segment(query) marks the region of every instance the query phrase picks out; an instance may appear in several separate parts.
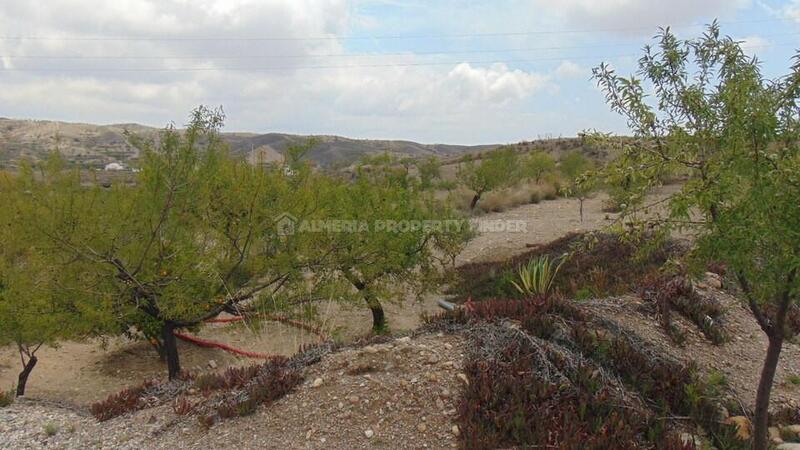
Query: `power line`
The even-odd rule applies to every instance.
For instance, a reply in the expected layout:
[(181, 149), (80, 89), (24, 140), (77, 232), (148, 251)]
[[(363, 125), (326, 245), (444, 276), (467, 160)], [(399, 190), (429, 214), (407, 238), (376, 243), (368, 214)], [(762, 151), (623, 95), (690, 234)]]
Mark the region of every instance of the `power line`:
[(305, 66), (242, 67), (204, 67), (182, 68), (119, 68), (115, 67), (93, 68), (10, 68), (0, 69), (0, 72), (49, 72), (53, 71), (60, 72), (195, 72), (218, 71), (272, 71), (318, 69), (378, 68), (402, 67), (437, 66), (446, 66), (462, 64), (497, 64), (526, 63), (583, 59), (606, 59), (637, 56), (637, 54), (620, 54), (622, 55), (600, 56), (563, 56), (547, 58), (506, 60), (493, 60), (432, 62), (407, 63), (373, 64), (329, 65)]
[[(394, 40), (417, 39), (441, 39), (525, 36), (534, 35), (570, 34), (612, 32), (639, 31), (653, 30), (653, 27), (625, 27), (618, 28), (575, 29), (569, 30), (539, 30), (507, 32), (448, 34), (410, 35), (347, 36), (286, 37), (199, 37), (165, 36), (86, 36), (79, 37), (69, 36), (23, 36), (0, 36), (0, 40), (36, 40), (45, 41), (49, 40), (70, 41), (317, 41), (340, 40)], [(721, 25), (731, 25), (778, 22), (788, 21), (791, 19), (781, 18), (757, 20), (717, 22)], [(673, 28), (687, 28), (704, 27), (708, 24), (688, 24), (672, 27)]]
[[(96, 56), (86, 55), (0, 55), (0, 58), (17, 59), (50, 60), (209, 60), (213, 59), (226, 60), (265, 59), (296, 59), (337, 57), (348, 58), (399, 56), (430, 56), (454, 54), (475, 54), (528, 52), (562, 50), (574, 50), (639, 46), (639, 43), (615, 43), (609, 44), (569, 46), (516, 48), (489, 49), (416, 51), (410, 50), (402, 52), (350, 53), (308, 54), (251, 55), (131, 55), (100, 55)], [(758, 37), (766, 38), (782, 36), (793, 36), (800, 35), (798, 32), (763, 35)], [(763, 45), (759, 47), (772, 46), (793, 45), (793, 43)]]
[[(579, 60), (591, 59), (596, 60), (603, 60), (616, 58), (637, 57), (641, 55), (633, 53), (633, 54), (568, 56), (527, 59), (493, 60), (466, 60), (439, 62), (395, 63), (377, 64), (322, 65), (310, 66), (281, 66), (259, 67), (202, 67), (180, 68), (123, 68), (119, 67), (85, 68), (1, 68), (0, 72), (117, 72), (204, 72), (227, 71), (261, 72), (278, 71), (311, 70), (338, 69), (371, 68), (413, 67), (434, 66), (449, 66), (461, 64), (520, 64), (550, 61)], [(749, 48), (759, 48), (798, 45), (795, 43), (784, 43), (780, 44), (755, 45)]]
[(517, 48), (489, 49), (479, 50), (452, 50), (418, 51), (361, 53), (301, 54), (261, 55), (227, 55), (223, 56), (209, 55), (198, 55), (188, 56), (184, 55), (174, 56), (143, 56), (135, 55), (131, 56), (117, 55), (112, 56), (104, 55), (97, 56), (83, 55), (66, 55), (62, 56), (50, 55), (0, 55), (0, 58), (25, 59), (85, 59), (89, 60), (98, 59), (126, 60), (142, 59), (146, 60), (155, 59), (184, 59), (188, 60), (197, 59), (264, 59), (273, 58), (277, 59), (331, 57), (372, 57), (395, 56), (417, 56), (421, 55), (430, 56), (452, 54), (501, 53), (540, 51), (602, 48), (634, 46), (639, 44), (630, 43), (628, 44), (609, 44), (576, 46)]

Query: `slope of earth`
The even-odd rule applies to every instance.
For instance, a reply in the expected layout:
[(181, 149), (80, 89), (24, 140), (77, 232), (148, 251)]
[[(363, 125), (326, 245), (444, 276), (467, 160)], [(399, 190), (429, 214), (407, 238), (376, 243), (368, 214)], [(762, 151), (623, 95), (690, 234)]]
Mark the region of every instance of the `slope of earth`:
[[(128, 131), (149, 138), (158, 137), (159, 128), (135, 124), (119, 124), (103, 125), (55, 121), (0, 118), (0, 166), (15, 167), (20, 159), (42, 160), (52, 151), (58, 150), (70, 161), (87, 167), (100, 168), (109, 163), (115, 162), (128, 164), (138, 158), (138, 152), (127, 143), (124, 133)], [(255, 162), (260, 155), (265, 162), (279, 160), (289, 146), (303, 144), (313, 137), (317, 144), (306, 156), (322, 167), (342, 167), (354, 163), (367, 155), (387, 153), (400, 157), (418, 157), (434, 156), (442, 159), (445, 165), (443, 173), (452, 172), (464, 154), (474, 154), (480, 157), (480, 153), (496, 148), (501, 144), (465, 145), (435, 144), (424, 144), (403, 140), (355, 139), (330, 135), (308, 136), (279, 133), (262, 134), (241, 132), (224, 132), (223, 136), (230, 145), (233, 152), (248, 157)], [(580, 150), (594, 160), (606, 160), (609, 155), (607, 151), (585, 146), (579, 138), (553, 138), (519, 142), (512, 145), (521, 153), (537, 150), (543, 150), (557, 157), (573, 150)]]
[[(106, 164), (114, 162), (127, 164), (138, 158), (138, 152), (128, 144), (124, 133), (128, 131), (149, 138), (156, 138), (159, 132), (158, 128), (134, 124), (121, 124), (103, 125), (37, 120), (21, 120), (0, 118), (0, 166), (14, 167), (20, 159), (42, 160), (51, 152), (56, 150), (63, 154), (68, 161), (89, 167), (101, 168)], [(415, 157), (434, 156), (443, 157), (487, 150), (497, 145), (478, 145), (474, 146), (431, 144), (421, 144), (409, 141), (353, 139), (336, 136), (313, 136), (318, 144), (308, 153), (308, 158), (322, 166), (348, 165), (367, 155), (387, 152), (398, 156)], [(268, 155), (267, 162), (274, 160), (285, 152), (288, 146), (306, 143), (310, 136), (271, 133), (265, 134), (227, 132), (222, 134), (234, 153), (252, 157), (253, 152), (257, 150)]]
[(454, 422), (456, 402), (461, 381), (459, 376), (465, 343), (460, 336), (427, 334), (338, 352), (324, 357), (322, 361), (306, 370), (304, 383), (293, 392), (267, 408), (261, 408), (252, 416), (221, 422), (208, 431), (199, 426), (194, 416), (175, 416), (170, 406), (161, 406), (98, 423), (84, 412), (57, 405), (24, 400), (0, 411), (0, 448), (19, 449), (50, 447), (54, 448), (187, 449), (227, 448), (258, 449), (317, 448), (321, 449), (388, 448), (455, 448), (458, 430)]
[[(755, 404), (755, 395), (768, 342), (766, 336), (744, 304), (727, 292), (700, 284), (698, 290), (721, 304), (725, 310), (722, 326), (731, 337), (730, 341), (716, 346), (705, 338), (698, 328), (681, 316), (674, 314), (674, 322), (686, 338), (684, 345), (677, 346), (665, 332), (654, 315), (644, 313), (641, 299), (634, 296), (594, 300), (580, 304), (598, 316), (611, 319), (651, 344), (687, 363), (693, 362), (707, 375), (715, 373), (724, 375), (731, 400), (752, 408)], [(776, 410), (782, 408), (800, 408), (800, 386), (790, 382), (800, 377), (800, 345), (787, 341), (783, 347), (771, 397), (771, 409)]]

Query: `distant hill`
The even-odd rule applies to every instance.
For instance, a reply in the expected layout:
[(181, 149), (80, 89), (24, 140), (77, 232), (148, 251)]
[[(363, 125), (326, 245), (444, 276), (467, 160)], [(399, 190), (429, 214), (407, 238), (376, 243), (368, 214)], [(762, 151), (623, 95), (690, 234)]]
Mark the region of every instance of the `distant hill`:
[[(0, 167), (5, 166), (13, 167), (20, 158), (40, 160), (53, 150), (58, 150), (70, 161), (82, 165), (99, 168), (114, 162), (126, 164), (139, 157), (137, 151), (129, 145), (124, 135), (125, 130), (147, 137), (157, 137), (159, 129), (136, 124), (99, 125), (39, 120), (21, 120), (0, 118)], [(318, 143), (308, 154), (309, 158), (322, 166), (344, 166), (352, 163), (367, 155), (387, 152), (400, 156), (418, 157), (435, 156), (444, 158), (492, 149), (498, 145), (462, 146), (458, 145), (422, 144), (408, 141), (390, 140), (369, 140), (353, 139), (337, 136), (314, 136)], [(305, 143), (309, 136), (274, 133), (261, 134), (229, 132), (223, 134), (234, 153), (243, 155), (252, 161), (280, 161), (288, 145)]]

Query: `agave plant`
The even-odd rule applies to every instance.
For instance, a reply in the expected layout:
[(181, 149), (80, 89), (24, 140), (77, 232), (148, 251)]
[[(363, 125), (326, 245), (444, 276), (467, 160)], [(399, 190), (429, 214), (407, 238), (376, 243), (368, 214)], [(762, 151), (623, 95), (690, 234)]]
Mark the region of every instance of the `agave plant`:
[(517, 290), (527, 297), (531, 297), (544, 300), (548, 298), (551, 292), (554, 281), (564, 261), (551, 260), (548, 256), (539, 256), (530, 260), (525, 264), (520, 266), (518, 270), (519, 283), (511, 281)]

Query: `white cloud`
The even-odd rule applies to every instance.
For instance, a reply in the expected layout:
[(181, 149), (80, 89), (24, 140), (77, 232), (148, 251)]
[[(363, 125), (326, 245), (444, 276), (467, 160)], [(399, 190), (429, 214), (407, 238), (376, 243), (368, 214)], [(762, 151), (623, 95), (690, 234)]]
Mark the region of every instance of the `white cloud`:
[(538, 7), (556, 15), (571, 25), (585, 29), (611, 29), (622, 32), (639, 30), (669, 25), (674, 26), (688, 24), (698, 19), (707, 20), (711, 18), (726, 16), (750, 4), (750, 0), (673, 0), (669, 1), (659, 0), (560, 0), (556, 2), (548, 0), (533, 0)]
[[(402, 137), (425, 140), (463, 142), (461, 128), (470, 128), (470, 139), (486, 140), (486, 134), (505, 135), (502, 131), (537, 94), (547, 95), (558, 91), (550, 75), (534, 70), (513, 69), (503, 64), (488, 65), (464, 63), (443, 64), (434, 56), (408, 54), (388, 57), (319, 57), (314, 55), (347, 54), (346, 45), (336, 36), (347, 35), (353, 22), (361, 24), (370, 20), (356, 16), (345, 0), (249, 0), (121, 0), (113, 2), (66, 0), (39, 7), (34, 2), (0, 2), (0, 27), (6, 35), (39, 36), (49, 39), (0, 40), (0, 55), (49, 57), (37, 59), (13, 58), (0, 60), (0, 67), (16, 69), (4, 74), (0, 98), (4, 115), (92, 122), (138, 122), (158, 126), (173, 120), (179, 124), (197, 104), (223, 105), (228, 113), (228, 129), (312, 133), (333, 133), (377, 137)], [(276, 36), (281, 40), (247, 40), (247, 38)], [(301, 69), (308, 66), (333, 66), (329, 69)], [(92, 57), (72, 59), (51, 59), (66, 56)], [(136, 56), (133, 60), (107, 57)], [(113, 41), (106, 37), (128, 37)], [(274, 67), (281, 70), (253, 70)], [(527, 126), (517, 118), (520, 127)]]
[[(0, 28), (5, 36), (37, 36), (49, 39), (0, 40), (0, 68), (14, 68), (2, 74), (1, 115), (95, 122), (139, 122), (158, 126), (173, 120), (179, 124), (197, 104), (224, 105), (230, 130), (344, 134), (359, 137), (378, 137), (466, 143), (512, 141), (550, 132), (571, 134), (588, 124), (602, 128), (608, 111), (589, 80), (588, 66), (609, 58), (631, 68), (634, 62), (601, 55), (620, 53), (613, 49), (596, 49), (596, 60), (578, 47), (612, 43), (605, 34), (536, 33), (476, 39), (342, 40), (339, 36), (470, 34), (539, 30), (646, 27), (648, 36), (662, 22), (698, 20), (707, 15), (722, 15), (735, 11), (745, 0), (676, 1), (630, 0), (508, 0), (501, 6), (494, 2), (440, 2), (377, 0), (102, 0), (0, 1)], [(484, 49), (550, 48), (565, 48), (557, 51), (482, 53)], [(518, 65), (481, 63), (473, 61), (530, 60)], [(584, 98), (586, 103), (570, 107), (565, 99)], [(252, 37), (281, 37), (276, 40), (247, 40)], [(12, 58), (8, 55), (47, 57), (38, 59)], [(364, 56), (368, 52), (393, 54)], [(324, 66), (328, 69), (311, 69), (307, 66)], [(128, 37), (120, 41), (103, 37)], [(359, 7), (370, 2), (372, 9)]]
[(749, 36), (737, 39), (737, 40), (741, 42), (741, 46), (744, 51), (749, 54), (764, 52), (771, 43), (767, 38), (756, 35)]
[(494, 64), (488, 68), (474, 67), (467, 63), (463, 63), (458, 65), (450, 71), (447, 77), (447, 83), (441, 87), (445, 89), (455, 89), (458, 93), (460, 98), (476, 100), (496, 104), (504, 104), (511, 101), (520, 100), (547, 86), (548, 78), (544, 75), (516, 70), (511, 70), (504, 64)]
[(568, 60), (564, 60), (554, 71), (554, 75), (559, 78), (572, 78), (584, 76), (588, 78), (591, 73), (590, 71), (573, 62)]
[(783, 10), (784, 16), (800, 24), (800, 0), (792, 0), (785, 6)]

